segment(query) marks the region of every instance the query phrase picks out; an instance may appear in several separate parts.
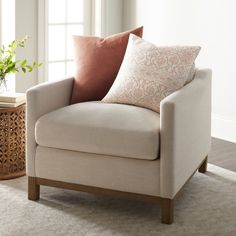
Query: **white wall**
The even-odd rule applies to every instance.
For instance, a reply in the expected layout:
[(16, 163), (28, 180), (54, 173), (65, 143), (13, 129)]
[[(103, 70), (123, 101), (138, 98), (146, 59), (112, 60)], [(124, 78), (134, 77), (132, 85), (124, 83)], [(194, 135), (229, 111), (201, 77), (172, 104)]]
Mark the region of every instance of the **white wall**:
[(212, 86), (213, 92), (212, 111), (213, 115), (212, 124), (212, 135), (224, 139), (236, 142), (236, 72), (235, 67), (236, 43), (236, 13), (235, 15), (236, 4), (236, 0), (141, 0), (124, 0), (124, 19), (123, 24), (124, 30), (139, 25), (144, 25), (144, 38), (158, 45), (201, 45), (202, 49), (197, 60), (197, 66), (201, 68), (206, 67), (212, 68), (213, 72), (213, 82)]
[(123, 28), (123, 0), (95, 0), (95, 27), (94, 31), (97, 36), (103, 36), (103, 37), (122, 32)]
[[(38, 33), (38, 7), (37, 9), (38, 1), (36, 0), (15, 0), (15, 6), (16, 10), (15, 21), (16, 32), (15, 34), (17, 39), (21, 39), (26, 35), (30, 35), (30, 39), (28, 40), (26, 48), (18, 50), (16, 57), (18, 60), (24, 58), (30, 61), (38, 61), (38, 51), (37, 53), (38, 47), (37, 43)], [(16, 92), (25, 92), (29, 88), (37, 84), (38, 80), (37, 79), (37, 70), (27, 74), (17, 73), (16, 76)]]
[(122, 31), (123, 25), (122, 26), (123, 10), (123, 0), (106, 0), (106, 14), (107, 15), (103, 16), (105, 20), (105, 36), (114, 34)]

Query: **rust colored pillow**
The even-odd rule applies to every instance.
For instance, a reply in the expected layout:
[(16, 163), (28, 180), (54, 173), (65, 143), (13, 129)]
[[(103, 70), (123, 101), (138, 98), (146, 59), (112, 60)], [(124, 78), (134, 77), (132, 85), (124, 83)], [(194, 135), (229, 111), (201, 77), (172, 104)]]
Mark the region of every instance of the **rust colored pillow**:
[(122, 62), (127, 46), (130, 33), (134, 34), (138, 36), (142, 37), (143, 27), (141, 27), (125, 32), (110, 36), (111, 37), (101, 38), (93, 36), (73, 36), (74, 41), (75, 61), (76, 69), (74, 85), (71, 100), (71, 104), (80, 102), (89, 101), (101, 100), (106, 95), (113, 83), (116, 77)]

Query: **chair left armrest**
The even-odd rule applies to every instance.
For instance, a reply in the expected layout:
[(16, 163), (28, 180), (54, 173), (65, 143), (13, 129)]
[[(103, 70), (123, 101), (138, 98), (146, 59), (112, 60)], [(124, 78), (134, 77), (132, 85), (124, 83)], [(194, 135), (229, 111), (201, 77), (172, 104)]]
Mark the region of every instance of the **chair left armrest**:
[(27, 161), (26, 169), (27, 175), (34, 177), (35, 175), (35, 159), (36, 147), (37, 145), (35, 139), (35, 124), (38, 119), (45, 114), (65, 106), (69, 105), (73, 86), (74, 78), (68, 78), (61, 80), (52, 82), (48, 82), (35, 86), (27, 91), (26, 95), (27, 99), (26, 114), (26, 163)]

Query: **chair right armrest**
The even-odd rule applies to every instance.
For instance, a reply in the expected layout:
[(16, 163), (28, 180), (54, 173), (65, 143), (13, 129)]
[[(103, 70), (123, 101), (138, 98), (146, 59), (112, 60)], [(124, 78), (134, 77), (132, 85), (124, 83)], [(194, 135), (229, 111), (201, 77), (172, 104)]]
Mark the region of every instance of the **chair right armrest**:
[(34, 177), (35, 175), (35, 169), (34, 165), (36, 148), (35, 135), (35, 124), (38, 119), (42, 116), (47, 113), (65, 106), (69, 105), (73, 86), (74, 78), (68, 78), (59, 81), (51, 82), (47, 82), (33, 87), (29, 89), (26, 93), (26, 153), (26, 169), (27, 175)]
[(198, 167), (207, 155), (210, 150), (211, 138), (211, 69), (197, 70), (194, 80), (179, 90), (162, 100), (160, 116), (161, 120), (161, 144), (160, 167), (160, 179), (161, 197), (173, 199), (177, 193)]

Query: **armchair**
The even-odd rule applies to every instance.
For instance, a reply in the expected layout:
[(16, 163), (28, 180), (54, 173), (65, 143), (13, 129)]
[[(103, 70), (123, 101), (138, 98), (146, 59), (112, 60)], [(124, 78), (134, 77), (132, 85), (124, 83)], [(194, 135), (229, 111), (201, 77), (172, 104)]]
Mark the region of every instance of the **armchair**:
[(26, 116), (27, 134), (26, 153), (28, 184), (28, 200), (38, 200), (40, 195), (40, 185), (51, 186), (94, 193), (145, 200), (159, 203), (161, 207), (161, 222), (169, 224), (173, 222), (174, 201), (179, 192), (190, 178), (196, 171), (205, 172), (207, 165), (207, 156), (210, 150), (211, 136), (211, 73), (209, 69), (197, 70), (194, 80), (179, 90), (162, 100), (160, 114), (144, 108), (120, 104), (107, 104), (99, 102), (87, 102), (69, 105), (74, 78), (71, 78), (35, 86), (27, 91), (27, 112)]

